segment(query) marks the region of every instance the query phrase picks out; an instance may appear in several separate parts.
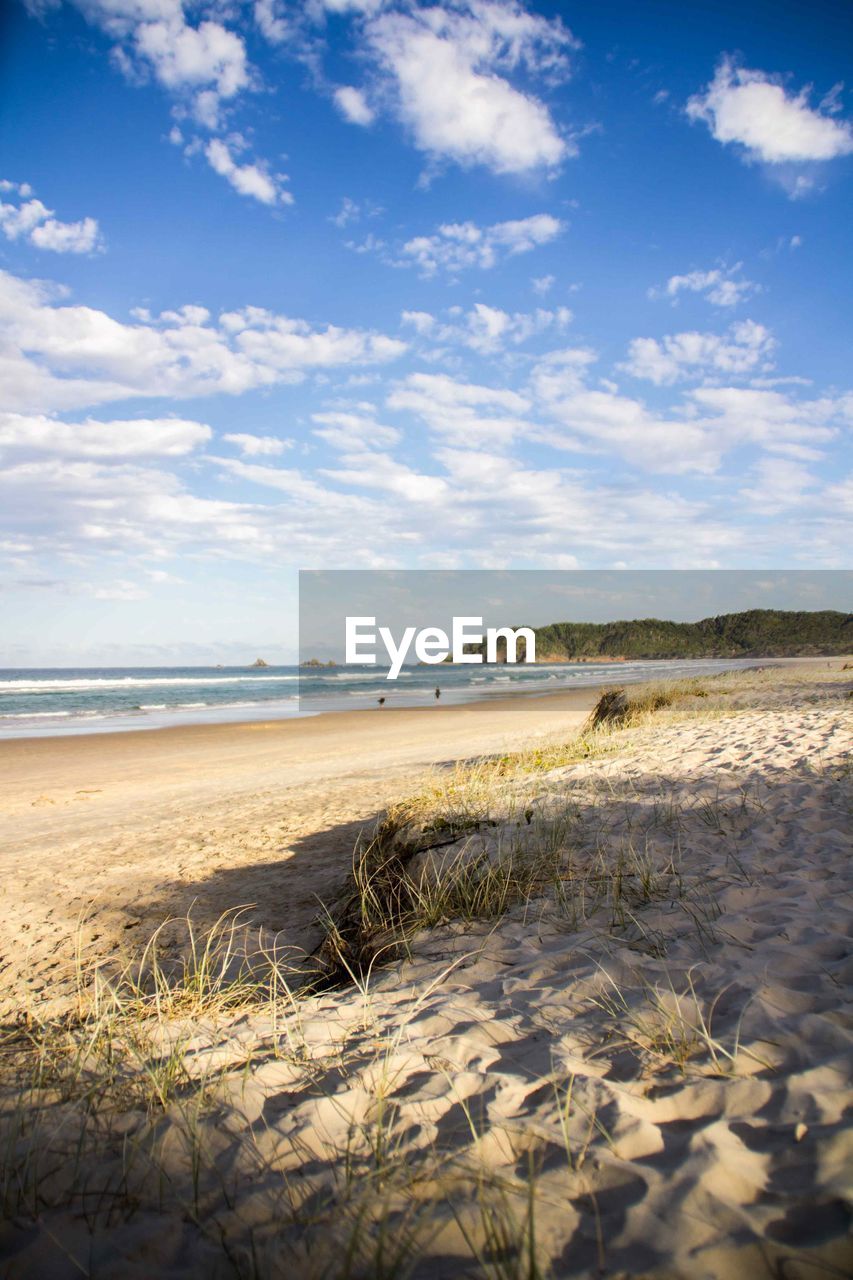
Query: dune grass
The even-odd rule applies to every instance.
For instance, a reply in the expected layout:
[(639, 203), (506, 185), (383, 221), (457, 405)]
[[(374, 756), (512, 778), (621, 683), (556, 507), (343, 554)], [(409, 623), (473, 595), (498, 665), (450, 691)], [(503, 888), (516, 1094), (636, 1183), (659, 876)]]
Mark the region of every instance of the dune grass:
[[(693, 882), (681, 866), (681, 840), (697, 823), (720, 839), (720, 867), (712, 874), (747, 880), (737, 861), (737, 835), (762, 808), (762, 796), (745, 788), (739, 800), (705, 792), (686, 802), (665, 791), (641, 795), (603, 775), (573, 790), (571, 765), (606, 760), (660, 725), (733, 714), (772, 694), (770, 675), (750, 671), (677, 686), (631, 687), (599, 708), (578, 736), (437, 773), (421, 792), (393, 808), (355, 850), (351, 880), (340, 901), (324, 909), (328, 935), (318, 955), (301, 967), (273, 946), (249, 945), (251, 909), (239, 906), (202, 931), (188, 915), (176, 949), (171, 920), (126, 962), (92, 966), (79, 959), (77, 1008), (65, 1018), (41, 1022), (36, 1011), (0, 1032), (0, 1205), (4, 1218), (30, 1226), (74, 1219), (76, 1230), (55, 1239), (73, 1271), (97, 1275), (97, 1242), (142, 1212), (183, 1222), (189, 1252), (213, 1248), (236, 1276), (262, 1280), (288, 1273), (310, 1280), (390, 1280), (431, 1275), (430, 1256), (458, 1257), (466, 1275), (497, 1280), (543, 1280), (551, 1274), (536, 1222), (542, 1202), (588, 1214), (602, 1269), (608, 1255), (587, 1173), (594, 1152), (619, 1155), (618, 1145), (570, 1072), (556, 1068), (535, 1082), (554, 1093), (551, 1128), (533, 1135), (522, 1125), (485, 1123), (464, 1096), (458, 1098), (469, 1132), (464, 1143), (418, 1142), (397, 1096), (397, 1062), (418, 1012), (469, 954), (459, 948), (405, 1004), (405, 1014), (391, 1031), (371, 1007), (384, 968), (410, 953), (420, 934), (450, 925), (471, 930), (474, 951), (507, 914), (574, 930), (593, 927), (664, 961), (668, 943), (653, 910), (667, 903), (707, 950), (714, 946), (714, 881)], [(623, 1044), (649, 1072), (722, 1078), (771, 1069), (772, 1061), (740, 1043), (740, 1028), (724, 1037), (714, 1027), (719, 999), (700, 996), (689, 973), (631, 988), (605, 972), (588, 1004), (611, 1025), (611, 1045)], [(298, 1133), (277, 1137), (249, 1105), (254, 1078), (274, 1067), (294, 1098), (332, 1106), (338, 1129), (307, 1144)], [(358, 1082), (369, 1104), (351, 1113), (336, 1100), (341, 1081)], [(224, 1166), (219, 1157), (227, 1137), (239, 1147)], [(558, 1167), (539, 1158), (553, 1149), (563, 1152)]]
[[(580, 866), (571, 854), (581, 839), (577, 829), (581, 813), (559, 781), (544, 800), (530, 788), (578, 763), (615, 756), (632, 732), (682, 721), (711, 720), (738, 712), (744, 700), (773, 686), (773, 673), (746, 671), (702, 679), (648, 683), (605, 690), (579, 733), (568, 739), (555, 739), (509, 754), (463, 762), (435, 774), (419, 792), (389, 809), (372, 834), (356, 846), (350, 882), (340, 902), (325, 913), (326, 937), (318, 955), (322, 982), (344, 982), (404, 953), (412, 937), (422, 930), (453, 921), (494, 920), (511, 910), (551, 896), (575, 925), (608, 901), (613, 922), (623, 926), (635, 907), (673, 890), (683, 891), (675, 865), (653, 868), (640, 841), (624, 839), (617, 850), (602, 846)], [(655, 821), (677, 825), (678, 814), (664, 796), (654, 807)], [(706, 797), (701, 802), (704, 820), (722, 828), (721, 805)], [(614, 796), (600, 796), (601, 808), (612, 808)]]

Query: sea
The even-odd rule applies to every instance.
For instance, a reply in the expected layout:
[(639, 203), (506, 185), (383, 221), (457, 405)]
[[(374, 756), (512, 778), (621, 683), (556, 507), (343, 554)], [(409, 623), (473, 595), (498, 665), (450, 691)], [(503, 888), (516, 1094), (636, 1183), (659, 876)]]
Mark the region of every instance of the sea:
[(346, 710), (379, 709), (379, 698), (385, 698), (384, 708), (436, 705), (435, 688), (440, 688), (442, 705), (480, 701), (514, 694), (539, 695), (577, 688), (708, 674), (757, 665), (755, 661), (702, 659), (530, 665), (413, 666), (403, 669), (396, 681), (386, 680), (387, 668), (371, 667), (300, 668), (295, 666), (241, 667), (172, 667), (24, 669), (0, 669), (0, 738), (168, 727), (174, 725), (284, 719)]

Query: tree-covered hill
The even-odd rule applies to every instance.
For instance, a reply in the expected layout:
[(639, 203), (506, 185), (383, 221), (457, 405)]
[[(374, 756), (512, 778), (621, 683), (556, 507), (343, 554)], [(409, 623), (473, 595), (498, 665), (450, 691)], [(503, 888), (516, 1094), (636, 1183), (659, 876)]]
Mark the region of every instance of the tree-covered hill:
[(559, 622), (535, 628), (537, 661), (607, 658), (780, 657), (853, 653), (853, 615), (834, 611), (786, 611), (757, 609), (703, 619), (694, 623), (680, 623), (653, 618), (600, 624)]

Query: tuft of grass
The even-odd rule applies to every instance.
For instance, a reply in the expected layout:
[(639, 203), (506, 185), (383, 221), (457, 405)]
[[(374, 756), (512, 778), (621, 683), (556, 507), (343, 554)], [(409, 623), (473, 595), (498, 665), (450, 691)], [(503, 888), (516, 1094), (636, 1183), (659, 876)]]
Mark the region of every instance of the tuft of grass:
[[(545, 776), (575, 764), (610, 755), (622, 745), (625, 732), (657, 723), (664, 714), (668, 720), (710, 718), (729, 712), (732, 691), (749, 692), (766, 680), (765, 672), (746, 671), (699, 679), (641, 684), (605, 690), (580, 733), (571, 739), (536, 745), (518, 752), (463, 763), (435, 775), (417, 794), (391, 808), (370, 838), (356, 847), (349, 885), (335, 911), (325, 911), (326, 936), (317, 953), (317, 982), (324, 986), (360, 980), (378, 965), (404, 954), (417, 931), (453, 921), (495, 920), (513, 908), (551, 894), (564, 919), (584, 920), (608, 900), (613, 929), (637, 924), (635, 908), (680, 887), (674, 865), (660, 869), (632, 847), (612, 855), (602, 850), (582, 867), (572, 857), (579, 814), (566, 794), (531, 803), (531, 775)], [(672, 796), (664, 793), (652, 803), (651, 821), (678, 837), (683, 822), (680, 810)], [(708, 802), (702, 812), (707, 824), (720, 824), (718, 807)]]
[(671, 980), (663, 987), (658, 984), (644, 984), (642, 999), (636, 1000), (634, 992), (629, 996), (608, 973), (602, 970), (604, 983), (598, 996), (591, 998), (591, 1003), (606, 1012), (629, 1044), (637, 1048), (659, 1068), (675, 1067), (683, 1075), (688, 1074), (688, 1066), (700, 1075), (733, 1076), (740, 1074), (739, 1061), (742, 1055), (765, 1069), (770, 1069), (771, 1063), (741, 1044), (741, 1028), (746, 1006), (742, 1011), (733, 1036), (728, 1046), (713, 1034), (714, 1014), (724, 992), (705, 1002), (697, 992), (691, 971), (686, 974), (683, 987), (679, 990)]
[[(454, 921), (489, 921), (545, 892), (558, 876), (558, 853), (552, 847), (518, 846), (511, 840), (496, 849), (478, 848), (468, 841), (439, 857), (432, 856), (436, 849), (458, 844), (458, 837), (425, 844), (406, 836), (399, 811), (382, 821), (365, 847), (356, 850), (349, 890), (335, 912), (326, 913), (327, 933), (318, 953), (321, 986), (365, 979), (379, 962), (391, 960), (406, 951), (415, 933)], [(430, 835), (435, 829), (431, 824), (421, 830)]]

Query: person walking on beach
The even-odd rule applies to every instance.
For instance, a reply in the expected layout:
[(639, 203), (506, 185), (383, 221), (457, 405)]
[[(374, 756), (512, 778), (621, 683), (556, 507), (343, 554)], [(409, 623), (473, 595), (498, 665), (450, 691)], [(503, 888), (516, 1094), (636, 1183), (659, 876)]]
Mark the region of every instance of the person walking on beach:
[(435, 693), (435, 697), (437, 703), (440, 698), (441, 694), (440, 688), (436, 686)]
[(379, 705), (380, 709), (384, 706), (386, 700), (384, 696), (382, 697), (381, 697), (377, 700)]

